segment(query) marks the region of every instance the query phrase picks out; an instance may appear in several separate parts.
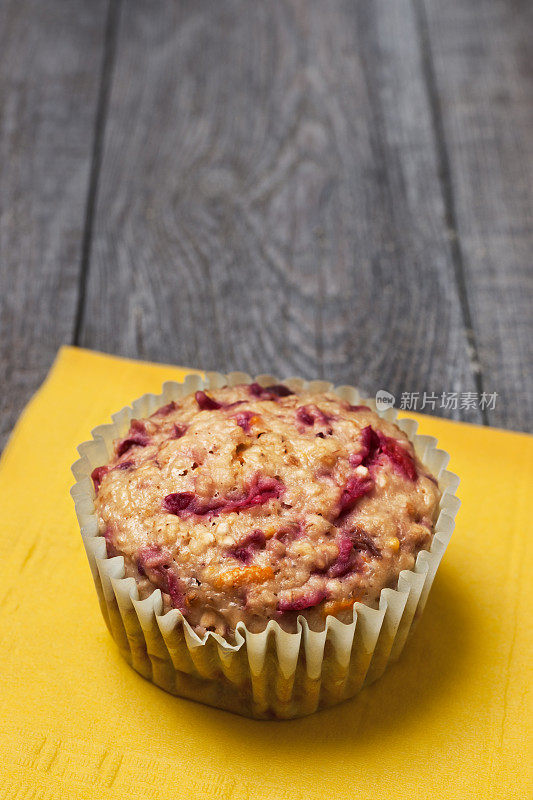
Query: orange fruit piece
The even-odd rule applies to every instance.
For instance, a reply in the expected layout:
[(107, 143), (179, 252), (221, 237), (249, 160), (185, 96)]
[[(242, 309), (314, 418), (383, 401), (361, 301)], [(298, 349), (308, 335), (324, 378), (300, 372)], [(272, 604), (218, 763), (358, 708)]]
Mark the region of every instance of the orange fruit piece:
[(323, 607), (324, 614), (327, 615), (329, 614), (334, 615), (343, 610), (348, 610), (352, 608), (355, 602), (357, 602), (357, 598), (351, 598), (353, 599), (341, 600), (334, 600), (326, 602)]
[(245, 586), (251, 583), (260, 583), (272, 578), (274, 574), (272, 568), (268, 566), (264, 567), (253, 565), (245, 567), (239, 567), (213, 575), (212, 580), (214, 587), (222, 589), (230, 589), (233, 587), (238, 587)]

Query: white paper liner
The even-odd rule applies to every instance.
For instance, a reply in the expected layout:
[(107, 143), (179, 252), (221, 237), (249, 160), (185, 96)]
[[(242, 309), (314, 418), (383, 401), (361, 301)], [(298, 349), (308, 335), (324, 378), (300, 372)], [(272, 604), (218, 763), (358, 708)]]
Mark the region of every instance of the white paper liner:
[(419, 423), (410, 419), (397, 420), (396, 408), (379, 413), (373, 399), (363, 399), (355, 387), (291, 378), (282, 381), (292, 389), (317, 392), (331, 391), (354, 405), (364, 403), (389, 421), (394, 421), (407, 434), (423, 464), (438, 478), (442, 496), (430, 551), (419, 552), (414, 569), (401, 571), (397, 589), (382, 589), (377, 610), (356, 602), (350, 625), (328, 615), (323, 632), (310, 631), (306, 618), (298, 616), (297, 633), (287, 633), (272, 619), (262, 633), (251, 633), (242, 622), (237, 625), (234, 644), (210, 631), (200, 638), (177, 609), (164, 613), (160, 589), (155, 590), (148, 598), (140, 601), (135, 578), (125, 578), (124, 557), (107, 558), (105, 539), (99, 535), (94, 503), (94, 489), (90, 474), (95, 467), (107, 463), (112, 454), (114, 439), (125, 436), (131, 418), (147, 417), (159, 407), (198, 390), (255, 381), (264, 386), (281, 381), (272, 375), (250, 376), (239, 371), (228, 374), (206, 373), (205, 379), (193, 373), (182, 382), (166, 382), (160, 395), (147, 394), (112, 416), (113, 422), (93, 429), (92, 440), (78, 446), (80, 459), (71, 467), (76, 480), (71, 492), (104, 619), (123, 656), (141, 675), (171, 693), (256, 718), (289, 718), (307, 715), (348, 698), (382, 675), (388, 663), (397, 659), (422, 612), (437, 569), (452, 534), (460, 502), (455, 494), (460, 479), (445, 469), (450, 455), (436, 447), (436, 438), (415, 434)]

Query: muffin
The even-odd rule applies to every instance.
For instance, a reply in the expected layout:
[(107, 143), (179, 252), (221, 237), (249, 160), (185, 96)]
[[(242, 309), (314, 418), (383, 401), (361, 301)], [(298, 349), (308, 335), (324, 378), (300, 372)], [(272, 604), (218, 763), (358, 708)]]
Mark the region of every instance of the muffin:
[(453, 481), (438, 482), (445, 458), (431, 446), (429, 459), (418, 453), (404, 430), (358, 399), (354, 390), (290, 381), (253, 380), (238, 374), (227, 378), (215, 376), (207, 387), (191, 377), (186, 386), (174, 384), (159, 397), (139, 402), (127, 421), (97, 432), (90, 464), (85, 451), (80, 494), (86, 498), (89, 472), (92, 484), (91, 551), (96, 556), (104, 616), (123, 653), (140, 673), (172, 692), (253, 716), (294, 717), (348, 697), (382, 672), (389, 659), (397, 656), (423, 603), (436, 567), (437, 521), (448, 522), (442, 507), (449, 506)]

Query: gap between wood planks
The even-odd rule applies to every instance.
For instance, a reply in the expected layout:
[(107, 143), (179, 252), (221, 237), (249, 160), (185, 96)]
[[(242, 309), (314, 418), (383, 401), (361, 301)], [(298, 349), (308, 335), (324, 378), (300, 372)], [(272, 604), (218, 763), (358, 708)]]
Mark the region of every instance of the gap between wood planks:
[(105, 31), (97, 109), (95, 119), (92, 154), (81, 249), (78, 301), (76, 311), (73, 344), (79, 347), (83, 327), (87, 285), (89, 276), (94, 219), (97, 201), (99, 180), (110, 95), (115, 61), (120, 15), (122, 0), (109, 0)]
[[(484, 391), (484, 382), (465, 280), (465, 266), (461, 244), (458, 234), (456, 210), (451, 175), (450, 161), (445, 136), (441, 104), (438, 91), (424, 0), (412, 0), (419, 38), (422, 57), (422, 70), (427, 92), (437, 154), (438, 168), (445, 213), (445, 222), (450, 238), (450, 249), (454, 270), (455, 279), (462, 313), (469, 351), (468, 355), (476, 390), (481, 397)], [(488, 426), (489, 422), (487, 408), (480, 408), (483, 425)]]

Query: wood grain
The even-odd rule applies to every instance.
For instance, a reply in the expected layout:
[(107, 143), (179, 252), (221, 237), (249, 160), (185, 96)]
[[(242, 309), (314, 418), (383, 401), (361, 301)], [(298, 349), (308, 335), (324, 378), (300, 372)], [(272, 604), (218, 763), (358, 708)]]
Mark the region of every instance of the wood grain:
[(0, 4), (0, 440), (1, 446), (23, 406), (44, 378), (60, 344), (72, 339), (79, 282), (80, 250), (91, 156), (91, 149), (107, 3), (102, 0), (93, 0), (90, 7), (81, 0), (47, 3), (36, 0), (13, 0)]
[[(225, 370), (232, 367), (361, 383), (370, 393), (385, 387), (397, 395), (402, 391), (476, 390), (475, 377), (465, 335), (439, 176), (438, 152), (421, 61), (416, 21), (411, 2), (274, 2), (267, 4), (231, 2), (131, 3), (121, 18), (105, 142), (81, 344), (124, 354)], [(478, 412), (461, 416), (481, 420)]]
[(426, 34), (434, 67), (434, 91), (442, 112), (443, 140), (448, 154), (450, 190), (453, 194), (455, 228), (464, 264), (464, 285), (471, 311), (471, 322), (486, 390), (498, 393), (498, 403), (489, 418), (491, 424), (525, 430), (533, 428), (533, 7), (530, 2), (481, 0), (470, 2), (425, 0), (419, 4), (422, 33)]
[(384, 387), (400, 398), (402, 392), (498, 392), (495, 410), (435, 410), (435, 414), (526, 430), (532, 426), (532, 224), (533, 66), (528, 53), (531, 6), (520, 0), (452, 0), (444, 4), (434, 0), (272, 0), (268, 4), (233, 0), (133, 0), (5, 1), (0, 12), (0, 447), (27, 399), (42, 380), (60, 343), (73, 343), (123, 355), (224, 370), (237, 368), (356, 382), (370, 393)]

